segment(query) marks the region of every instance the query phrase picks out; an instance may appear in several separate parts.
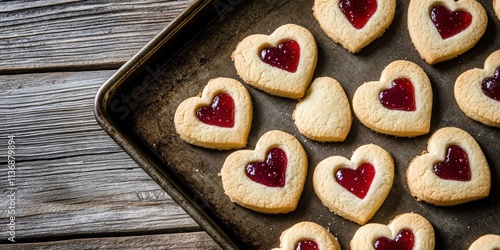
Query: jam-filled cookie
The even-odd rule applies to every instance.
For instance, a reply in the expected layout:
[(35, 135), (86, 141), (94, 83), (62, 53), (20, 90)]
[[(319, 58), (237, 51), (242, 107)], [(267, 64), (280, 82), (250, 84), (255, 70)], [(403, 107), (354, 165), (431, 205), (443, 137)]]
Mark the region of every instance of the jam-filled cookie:
[(332, 156), (320, 162), (316, 167), (313, 176), (313, 186), (317, 195), (325, 206), (331, 211), (347, 219), (362, 225), (372, 218), (375, 213), (382, 204), (389, 193), (392, 186), (394, 175), (394, 165), (393, 160), (390, 154), (382, 148), (372, 144), (362, 146), (355, 150), (350, 160), (340, 156)]
[(222, 150), (245, 147), (252, 122), (252, 103), (250, 95), (245, 87), (239, 81), (228, 78), (217, 78), (209, 81), (200, 96), (186, 99), (179, 105), (175, 113), (174, 120), (175, 128), (181, 139), (191, 144), (207, 148), (218, 149)]
[(351, 250), (364, 250), (368, 249), (387, 250), (391, 249), (408, 250), (434, 250), (435, 244), (435, 236), (433, 228), (430, 222), (422, 216), (414, 213), (406, 213), (395, 217), (388, 225), (378, 224), (372, 223), (365, 225), (358, 229), (350, 243)]
[(452, 127), (447, 127), (438, 130), (431, 136), (428, 142), (427, 150), (424, 154), (413, 159), (407, 170), (407, 183), (411, 194), (419, 200), (429, 203), (441, 206), (448, 206), (455, 205), (487, 197), (490, 191), (491, 185), (491, 177), (488, 163), (480, 147), (471, 135), (460, 129)]
[(234, 202), (244, 207), (258, 212), (275, 214), (280, 213), (286, 213), (295, 210), (299, 200), (304, 184), (306, 178), (308, 161), (306, 153), (299, 141), (291, 135), (281, 131), (274, 130), (266, 133), (260, 138), (256, 145), (255, 150), (241, 150), (234, 152), (227, 157), (221, 171), (222, 182), (225, 193)]
[(305, 97), (299, 101), (292, 116), (295, 124), (300, 132), (307, 137), (313, 140), (324, 142), (337, 141), (344, 141), (350, 130), (352, 119), (350, 107), (347, 96), (339, 82), (334, 79), (327, 77), (321, 77), (314, 80), (307, 92)]
[(403, 60), (399, 60), (391, 63), (383, 70), (379, 81), (367, 82), (360, 86), (356, 91), (353, 97), (352, 103), (354, 112), (358, 119), (366, 126), (374, 131), (385, 134), (406, 137), (412, 137), (428, 133), (430, 128), (432, 105), (432, 89), (430, 81), (426, 73), (417, 64)]
[(299, 249), (303, 250), (314, 249), (341, 250), (340, 245), (336, 238), (328, 231), (324, 228), (316, 223), (310, 222), (300, 222), (289, 228), (281, 233), (280, 240), (280, 247), (271, 250), (295, 250)]
[(324, 32), (334, 41), (340, 44), (350, 52), (356, 53), (369, 44), (374, 40), (382, 35), (391, 23), (395, 14), (396, 4), (396, 0), (339, 0), (315, 0), (313, 11), (314, 15)]
[(454, 91), (456, 100), (461, 110), (469, 117), (486, 125), (491, 126), (500, 127), (500, 50), (497, 50), (487, 58), (484, 65), (484, 69), (472, 69), (465, 72), (458, 77), (455, 83)]
[(270, 35), (255, 34), (247, 37), (238, 44), (232, 56), (238, 75), (249, 85), (273, 95), (295, 99), (302, 98), (311, 82), (317, 61), (317, 48), (315, 40), (313, 36), (306, 28), (293, 24), (287, 24), (278, 28)]
[(411, 0), (409, 5), (408, 14), (408, 28), (411, 40), (419, 54), (427, 63), (432, 64), (448, 60), (462, 54), (474, 46), (479, 40), (485, 32), (488, 20), (486, 11), (478, 1), (474, 0)]
[(496, 250), (500, 249), (500, 235), (497, 235), (490, 234), (482, 236), (472, 243), (468, 250)]

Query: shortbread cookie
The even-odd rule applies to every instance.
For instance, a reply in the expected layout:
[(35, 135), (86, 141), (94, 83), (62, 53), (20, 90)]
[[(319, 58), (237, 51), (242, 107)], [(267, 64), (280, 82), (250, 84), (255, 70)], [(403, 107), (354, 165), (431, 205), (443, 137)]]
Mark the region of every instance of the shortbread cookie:
[(435, 236), (433, 228), (430, 222), (420, 215), (412, 213), (406, 213), (395, 217), (388, 225), (370, 223), (358, 229), (350, 243), (351, 250), (381, 249), (418, 250), (434, 250), (435, 244)]
[(302, 192), (307, 172), (307, 156), (305, 151), (296, 138), (291, 135), (280, 131), (274, 130), (266, 133), (260, 138), (256, 145), (255, 150), (242, 150), (234, 152), (228, 156), (222, 168), (221, 173), (223, 188), (232, 201), (242, 206), (255, 211), (265, 213), (286, 213), (295, 210)]
[(200, 96), (187, 99), (180, 104), (177, 109), (174, 118), (175, 128), (181, 139), (191, 144), (207, 148), (226, 150), (224, 149), (242, 148), (246, 146), (252, 120), (252, 104), (250, 95), (245, 87), (239, 81), (228, 78), (217, 78), (209, 81)]
[(408, 14), (408, 29), (412, 42), (422, 58), (431, 65), (440, 62), (448, 60), (462, 54), (474, 46), (479, 40), (485, 32), (488, 20), (486, 12), (480, 3), (475, 0), (411, 0), (409, 5)]
[(390, 63), (382, 72), (380, 81), (367, 82), (358, 88), (354, 94), (352, 103), (354, 112), (357, 117), (364, 125), (373, 130), (380, 133), (404, 137), (412, 137), (428, 133), (430, 128), (432, 105), (432, 89), (430, 81), (425, 72), (417, 64), (404, 60), (400, 60)]
[(374, 40), (382, 35), (391, 23), (395, 14), (396, 4), (396, 0), (342, 0), (338, 1), (328, 0), (315, 0), (313, 11), (315, 17), (326, 34), (334, 41), (342, 45), (344, 48), (353, 53), (357, 52), (369, 44)]
[(493, 0), (493, 8), (496, 15), (499, 21), (500, 19), (500, 0)]
[(352, 119), (351, 111), (347, 97), (340, 83), (334, 79), (327, 77), (316, 78), (308, 90), (305, 97), (299, 101), (292, 115), (295, 124), (300, 132), (307, 137), (313, 140), (324, 142), (331, 141), (344, 141), (350, 130)]
[(411, 194), (419, 200), (441, 206), (451, 206), (487, 197), (490, 191), (491, 185), (491, 178), (488, 163), (480, 147), (473, 137), (466, 132), (460, 129), (451, 127), (447, 127), (438, 130), (431, 137), (428, 142), (427, 151), (413, 159), (407, 170), (407, 183)]
[(324, 228), (316, 223), (310, 222), (301, 222), (296, 224), (290, 228), (282, 232), (280, 239), (280, 247), (271, 250), (286, 250), (309, 249), (341, 250), (340, 245), (336, 238), (328, 231)]
[(340, 156), (332, 156), (320, 162), (315, 169), (313, 176), (313, 186), (317, 195), (326, 207), (331, 211), (347, 219), (362, 225), (372, 218), (375, 213), (382, 204), (389, 193), (392, 186), (394, 175), (394, 165), (393, 160), (390, 154), (382, 148), (372, 144), (359, 147), (353, 154), (351, 160), (345, 158)]
[(317, 47), (313, 35), (306, 29), (300, 26), (292, 24), (287, 24), (278, 28), (269, 36), (259, 34), (248, 36), (238, 44), (232, 56), (238, 75), (249, 85), (273, 95), (297, 99), (302, 98), (311, 82), (317, 60)]
[(472, 243), (468, 250), (496, 250), (500, 249), (500, 235), (498, 235), (488, 234), (481, 237)]
[(458, 77), (455, 83), (454, 91), (456, 100), (461, 110), (469, 117), (486, 125), (491, 126), (500, 127), (500, 49), (491, 54), (485, 61), (484, 69), (472, 69), (465, 72)]

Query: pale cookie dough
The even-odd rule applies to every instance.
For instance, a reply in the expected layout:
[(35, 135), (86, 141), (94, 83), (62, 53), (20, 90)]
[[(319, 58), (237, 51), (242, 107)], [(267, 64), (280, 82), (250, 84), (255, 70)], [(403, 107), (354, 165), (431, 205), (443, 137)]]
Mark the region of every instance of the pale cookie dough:
[[(382, 148), (376, 145), (370, 144), (359, 147), (353, 154), (351, 160), (345, 158), (341, 156), (332, 156), (320, 162), (316, 167), (313, 176), (313, 186), (317, 195), (325, 206), (332, 212), (361, 225), (365, 224), (372, 217), (382, 204), (389, 193), (392, 186), (394, 175), (394, 163), (390, 154)], [(372, 165), (375, 172), (368, 190), (363, 198), (359, 197), (340, 184), (335, 177), (340, 169), (348, 169), (360, 171), (359, 166), (364, 163), (368, 163)], [(346, 176), (342, 178), (350, 178)]]
[(413, 236), (414, 241), (412, 250), (434, 250), (435, 244), (435, 236), (433, 228), (430, 222), (422, 216), (414, 213), (406, 213), (395, 217), (388, 225), (371, 223), (363, 226), (357, 230), (350, 243), (351, 250), (358, 250), (375, 249), (374, 245), (380, 238), (384, 237), (390, 240), (394, 241), (401, 230), (409, 230)]
[(493, 3), (492, 1), (494, 11), (499, 21), (500, 19), (500, 0), (493, 0)]
[(489, 126), (500, 127), (500, 100), (496, 100), (485, 95), (482, 89), (483, 82), (487, 79), (492, 78), (495, 74), (496, 71), (500, 69), (500, 50), (497, 50), (487, 58), (484, 65), (484, 69), (479, 69), (477, 68), (466, 71), (457, 78), (454, 88), (455, 99), (461, 110), (470, 118)]
[(496, 250), (500, 249), (500, 235), (498, 235), (488, 234), (481, 237), (472, 243), (468, 250)]
[[(307, 172), (307, 164), (308, 164), (306, 152), (296, 138), (291, 135), (281, 131), (274, 130), (266, 133), (260, 138), (256, 145), (255, 150), (241, 150), (234, 152), (227, 157), (221, 171), (222, 182), (225, 193), (234, 202), (253, 211), (272, 214), (285, 213), (295, 210), (302, 192)], [(269, 151), (278, 147), (286, 153), (287, 160), (284, 187), (270, 187), (259, 183), (249, 178), (246, 173), (246, 168), (249, 163), (265, 161)]]
[[(249, 85), (273, 95), (295, 99), (302, 98), (311, 82), (317, 61), (317, 47), (313, 35), (306, 29), (300, 26), (293, 24), (287, 24), (277, 28), (270, 36), (259, 34), (249, 36), (242, 40), (237, 46), (232, 56), (238, 75)], [(300, 50), (300, 56), (296, 72), (292, 73), (264, 62), (261, 58), (261, 53), (262, 49), (270, 46), (275, 48), (281, 43), (288, 40), (294, 40), (299, 44)]]
[[(239, 81), (228, 78), (217, 78), (209, 81), (200, 96), (186, 99), (179, 105), (175, 113), (174, 120), (175, 128), (181, 139), (191, 144), (207, 148), (224, 150), (228, 149), (241, 148), (246, 147), (248, 135), (251, 127), (253, 113), (252, 112), (252, 103), (250, 95), (245, 87)], [(223, 92), (230, 95), (234, 102), (234, 127), (222, 127), (203, 123), (197, 116), (197, 111), (202, 107), (211, 105), (215, 97)]]
[(295, 124), (300, 132), (307, 137), (313, 140), (324, 142), (340, 141), (344, 141), (350, 130), (352, 119), (350, 107), (347, 97), (340, 83), (334, 79), (327, 77), (322, 77), (314, 80), (307, 92), (305, 97), (299, 101), (292, 115)]
[(369, 44), (374, 40), (382, 35), (392, 22), (394, 17), (396, 6), (396, 0), (377, 0), (377, 6), (375, 11), (363, 27), (357, 28), (352, 25), (346, 16), (339, 7), (339, 1), (327, 0), (315, 0), (313, 10), (313, 14), (323, 30), (333, 41), (340, 44), (346, 49), (352, 53), (356, 53)]
[[(471, 135), (460, 129), (452, 127), (448, 127), (437, 130), (431, 137), (428, 142), (427, 151), (420, 156), (415, 157), (410, 164), (406, 172), (407, 178), (407, 182), (411, 195), (417, 198), (417, 200), (441, 206), (451, 206), (487, 197), (490, 191), (491, 185), (491, 177), (488, 163), (479, 145)], [(457, 180), (440, 178), (435, 172), (435, 165), (445, 161), (449, 146), (457, 145), (466, 152), (470, 168), (470, 180)]]
[(300, 222), (282, 232), (280, 239), (280, 248), (274, 248), (271, 250), (296, 250), (300, 242), (307, 241), (314, 242), (318, 248), (316, 249), (335, 250), (341, 250), (340, 245), (336, 238), (328, 231), (324, 228), (316, 223), (310, 222), (304, 221), (306, 222)]
[[(354, 94), (352, 102), (353, 110), (358, 119), (367, 127), (376, 132), (391, 135), (403, 137), (412, 137), (425, 134), (429, 132), (431, 119), (432, 105), (432, 89), (430, 81), (427, 75), (417, 64), (403, 60), (399, 60), (391, 63), (383, 70), (379, 81), (367, 82), (360, 86)], [(414, 89), (415, 111), (397, 110), (392, 110), (383, 106), (380, 99), (380, 93), (392, 88), (393, 81), (397, 79), (406, 79), (410, 80)]]
[[(486, 12), (480, 3), (475, 0), (411, 0), (409, 5), (408, 14), (408, 29), (412, 42), (422, 58), (429, 64), (433, 64), (451, 59), (467, 51), (477, 43), (484, 33), (486, 29), (488, 20)], [(449, 38), (443, 39), (431, 19), (430, 13), (432, 8), (437, 5), (442, 5), (450, 11), (465, 11), (471, 14), (472, 18), (470, 25), (459, 33)]]

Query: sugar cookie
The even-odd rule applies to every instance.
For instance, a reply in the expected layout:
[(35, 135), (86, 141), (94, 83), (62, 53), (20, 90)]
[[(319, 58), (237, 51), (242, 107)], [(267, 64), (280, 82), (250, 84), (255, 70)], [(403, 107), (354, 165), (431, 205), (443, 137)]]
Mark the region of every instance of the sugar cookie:
[(461, 110), (469, 117), (486, 125), (491, 126), (500, 127), (500, 50), (497, 50), (487, 58), (484, 65), (484, 69), (471, 69), (461, 74), (457, 79), (455, 83), (454, 90), (455, 98)]
[(340, 44), (346, 49), (352, 53), (356, 53), (369, 44), (374, 40), (382, 35), (391, 23), (394, 17), (396, 6), (396, 0), (342, 0), (338, 1), (328, 0), (315, 0), (313, 10), (313, 14), (323, 30), (332, 40)]
[(483, 198), (489, 195), (491, 184), (491, 178), (488, 163), (480, 147), (473, 137), (466, 132), (460, 129), (451, 127), (447, 127), (438, 130), (431, 136), (428, 142), (427, 151), (413, 159), (407, 170), (407, 183), (411, 194), (419, 200), (441, 206), (451, 206)]
[(500, 249), (500, 235), (498, 235), (488, 234), (481, 237), (472, 243), (468, 250), (496, 250)]
[(341, 250), (340, 245), (335, 237), (331, 233), (321, 226), (315, 223), (311, 222), (299, 222), (290, 228), (282, 232), (280, 239), (280, 247), (271, 250), (286, 250), (309, 249), (318, 249), (337, 250)]
[(296, 138), (291, 135), (280, 131), (274, 130), (266, 133), (260, 138), (256, 145), (255, 150), (241, 150), (234, 152), (227, 157), (221, 171), (222, 182), (225, 194), (229, 196), (232, 201), (242, 206), (255, 211), (265, 213), (286, 213), (294, 210), (298, 203), (304, 184), (307, 172), (307, 156), (305, 151)]
[(339, 141), (344, 141), (350, 130), (352, 119), (350, 107), (347, 97), (340, 83), (334, 79), (327, 77), (322, 77), (314, 80), (307, 92), (305, 97), (299, 101), (292, 115), (292, 118), (300, 133), (313, 140), (324, 142)]
[(331, 211), (347, 219), (362, 225), (372, 218), (375, 213), (382, 204), (389, 193), (392, 186), (394, 175), (394, 165), (393, 160), (390, 154), (382, 148), (372, 144), (362, 146), (355, 150), (350, 160), (340, 156), (332, 156), (320, 162), (316, 167), (313, 176), (313, 186), (317, 195), (326, 207)]
[(352, 103), (354, 112), (357, 117), (364, 125), (373, 130), (380, 133), (405, 137), (412, 137), (428, 133), (430, 128), (432, 105), (432, 87), (426, 73), (417, 64), (403, 60), (399, 60), (391, 63), (383, 70), (379, 81), (367, 82), (360, 86), (354, 94)]
[(411, 0), (409, 5), (408, 14), (408, 29), (412, 42), (422, 58), (429, 64), (433, 64), (451, 59), (465, 52), (474, 46), (479, 40), (485, 32), (488, 20), (486, 12), (480, 3), (475, 0)]
[(249, 36), (242, 40), (237, 46), (232, 56), (238, 75), (249, 85), (273, 95), (295, 99), (302, 98), (311, 82), (317, 61), (317, 47), (313, 35), (306, 29), (300, 26), (293, 24), (287, 24), (278, 28), (270, 36), (258, 34)]
[(217, 78), (209, 81), (202, 92), (201, 96), (189, 98), (183, 101), (178, 107), (175, 113), (174, 120), (175, 128), (181, 139), (191, 144), (207, 148), (218, 149), (225, 150), (223, 149), (241, 148), (245, 147), (250, 129), (252, 120), (252, 104), (250, 96), (247, 90), (239, 81), (228, 78)]

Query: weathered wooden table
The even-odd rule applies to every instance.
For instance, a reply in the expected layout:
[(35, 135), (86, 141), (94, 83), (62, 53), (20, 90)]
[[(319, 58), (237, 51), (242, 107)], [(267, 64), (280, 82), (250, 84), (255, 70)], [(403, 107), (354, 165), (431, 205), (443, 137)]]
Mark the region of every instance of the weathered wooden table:
[(110, 0), (88, 1), (50, 0), (46, 1), (0, 1), (0, 146), (0, 215), (1, 249), (21, 249), (48, 248), (67, 249), (122, 248), (217, 249), (217, 245), (102, 129), (94, 119), (93, 102), (97, 90), (114, 72), (188, 6), (192, 0), (138, 0), (120, 1)]

